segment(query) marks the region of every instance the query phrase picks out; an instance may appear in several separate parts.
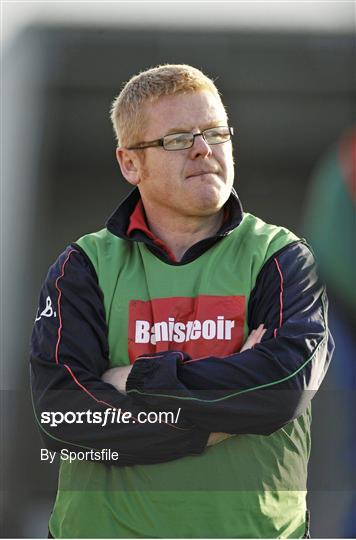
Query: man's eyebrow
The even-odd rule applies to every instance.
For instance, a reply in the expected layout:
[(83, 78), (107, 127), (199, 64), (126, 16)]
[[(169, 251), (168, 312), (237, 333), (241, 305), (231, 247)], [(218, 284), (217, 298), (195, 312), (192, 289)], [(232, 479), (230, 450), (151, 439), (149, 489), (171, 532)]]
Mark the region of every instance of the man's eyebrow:
[[(210, 122), (204, 126), (201, 130), (202, 131), (212, 128), (217, 127), (226, 126), (227, 124), (227, 120), (217, 120)], [(195, 128), (179, 127), (175, 127), (170, 129), (166, 132), (166, 135), (177, 133), (189, 133), (193, 132)]]

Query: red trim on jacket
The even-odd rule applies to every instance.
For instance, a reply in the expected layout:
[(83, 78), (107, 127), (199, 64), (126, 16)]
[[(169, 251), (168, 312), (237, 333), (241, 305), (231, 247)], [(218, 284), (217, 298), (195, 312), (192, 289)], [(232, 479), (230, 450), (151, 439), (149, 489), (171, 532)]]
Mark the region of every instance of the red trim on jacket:
[(59, 320), (59, 325), (57, 335), (57, 340), (55, 348), (55, 361), (58, 366), (59, 363), (59, 356), (58, 352), (61, 339), (62, 326), (61, 305), (61, 300), (62, 292), (58, 285), (60, 280), (64, 277), (66, 264), (67, 264), (71, 254), (74, 252), (78, 253), (78, 251), (72, 248), (68, 253), (64, 262), (61, 268), (61, 274), (57, 278), (55, 282), (55, 286), (58, 292), (57, 309), (58, 316)]
[[(279, 328), (282, 327), (283, 321), (283, 300), (284, 284), (284, 280), (282, 272), (280, 266), (276, 257), (274, 257), (274, 261), (277, 267), (278, 272), (280, 277), (280, 283), (279, 304), (280, 308), (279, 313)], [(277, 335), (277, 328), (275, 328), (274, 331), (274, 336), (276, 339)]]

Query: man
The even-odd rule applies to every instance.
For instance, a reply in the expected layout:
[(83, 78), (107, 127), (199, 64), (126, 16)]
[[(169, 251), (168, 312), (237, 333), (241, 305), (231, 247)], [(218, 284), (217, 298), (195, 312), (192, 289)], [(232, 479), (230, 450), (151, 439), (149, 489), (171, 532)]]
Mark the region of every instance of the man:
[[(117, 450), (120, 459), (62, 460), (58, 493), (50, 523), (53, 537), (302, 537), (307, 534), (306, 511), (306, 469), (310, 446), (310, 401), (326, 373), (333, 345), (327, 327), (325, 291), (317, 278), (313, 256), (307, 245), (288, 230), (267, 224), (243, 211), (233, 186), (232, 130), (215, 84), (199, 70), (185, 65), (165, 65), (140, 73), (129, 81), (113, 104), (112, 117), (118, 141), (117, 158), (124, 178), (135, 187), (100, 232), (87, 235), (68, 247), (50, 269), (41, 294), (40, 306), (32, 342), (32, 381), (35, 413), (49, 450)], [(85, 421), (85, 411), (100, 413), (114, 409), (131, 413), (133, 421), (100, 425)], [(83, 413), (77, 423), (63, 422), (55, 427), (42, 422), (42, 412)], [(175, 422), (139, 423), (141, 412), (175, 412)]]

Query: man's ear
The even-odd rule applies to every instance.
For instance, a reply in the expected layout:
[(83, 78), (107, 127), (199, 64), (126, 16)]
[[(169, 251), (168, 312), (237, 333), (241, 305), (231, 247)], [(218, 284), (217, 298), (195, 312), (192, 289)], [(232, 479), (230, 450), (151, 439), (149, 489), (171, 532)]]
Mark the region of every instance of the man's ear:
[(132, 185), (137, 186), (140, 182), (140, 162), (134, 151), (123, 148), (118, 147), (116, 150), (116, 157), (120, 167), (122, 174), (127, 181)]

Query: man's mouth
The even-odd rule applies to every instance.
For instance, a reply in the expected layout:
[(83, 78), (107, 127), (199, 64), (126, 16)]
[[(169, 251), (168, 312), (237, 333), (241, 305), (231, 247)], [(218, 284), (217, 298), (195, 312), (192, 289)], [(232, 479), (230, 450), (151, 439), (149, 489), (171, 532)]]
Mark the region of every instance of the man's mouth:
[(211, 174), (216, 174), (216, 171), (211, 170), (205, 171), (207, 170), (199, 170), (201, 171), (196, 171), (190, 174), (186, 177), (187, 179), (190, 178), (198, 176), (201, 176)]

